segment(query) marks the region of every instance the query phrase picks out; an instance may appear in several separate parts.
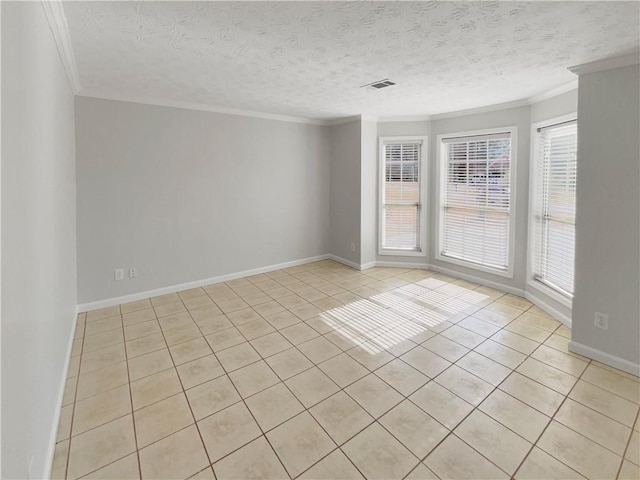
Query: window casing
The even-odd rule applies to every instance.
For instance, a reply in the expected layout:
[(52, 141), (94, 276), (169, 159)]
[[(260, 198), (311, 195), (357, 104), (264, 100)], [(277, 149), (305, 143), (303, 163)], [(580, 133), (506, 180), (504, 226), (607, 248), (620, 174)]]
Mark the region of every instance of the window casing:
[(426, 175), (427, 137), (381, 137), (379, 145), (380, 165), (379, 214), (379, 247), (377, 252), (381, 255), (426, 256)]
[(577, 123), (574, 116), (571, 120), (557, 120), (536, 128), (532, 136), (533, 148), (531, 184), (529, 278), (535, 282), (537, 287), (547, 288), (567, 299), (572, 299), (574, 282), (575, 233), (575, 211), (577, 160)]
[(515, 174), (516, 126), (497, 129), (442, 135), (438, 137), (439, 157), (439, 184), (438, 227), (436, 259), (507, 277), (513, 277), (513, 253), (515, 197)]

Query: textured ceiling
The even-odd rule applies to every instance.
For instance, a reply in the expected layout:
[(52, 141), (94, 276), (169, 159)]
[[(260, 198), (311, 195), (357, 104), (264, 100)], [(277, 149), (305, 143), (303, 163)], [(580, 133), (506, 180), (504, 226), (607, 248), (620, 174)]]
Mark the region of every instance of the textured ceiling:
[[(639, 48), (639, 2), (156, 2), (66, 2), (64, 6), (84, 94), (130, 98), (145, 97), (310, 118), (325, 119), (357, 115), (394, 116), (435, 114), (524, 99), (575, 80), (567, 67), (624, 53)], [(397, 85), (377, 92), (359, 86), (390, 77)]]

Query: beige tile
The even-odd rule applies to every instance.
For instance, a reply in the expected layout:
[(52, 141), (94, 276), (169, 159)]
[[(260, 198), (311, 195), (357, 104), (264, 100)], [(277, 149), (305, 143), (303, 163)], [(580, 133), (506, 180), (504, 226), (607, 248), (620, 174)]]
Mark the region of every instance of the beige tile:
[(77, 435), (84, 432), (128, 414), (132, 411), (129, 385), (127, 384), (77, 402), (73, 417), (73, 435)]
[(408, 396), (417, 390), (429, 381), (429, 378), (418, 371), (400, 359), (396, 359), (383, 366), (374, 372), (375, 374), (398, 391), (404, 396)]
[(573, 356), (559, 351), (545, 345), (541, 345), (532, 355), (532, 357), (538, 360), (574, 376), (579, 377), (586, 368), (588, 363)]
[(529, 301), (522, 297), (510, 294), (506, 294), (496, 300), (496, 302), (512, 307), (522, 310), (526, 310), (530, 308), (533, 304)]
[(158, 333), (126, 342), (126, 349), (127, 357), (131, 359), (137, 357), (159, 350), (166, 348), (167, 346), (162, 333)]
[(83, 479), (102, 480), (111, 480), (115, 479), (122, 480), (139, 480), (140, 476), (138, 460), (137, 454), (132, 454), (106, 466), (83, 477)]
[(233, 326), (226, 316), (221, 314), (221, 315), (201, 320), (196, 320), (196, 324), (203, 335), (209, 335), (225, 331)]
[(177, 327), (164, 330), (164, 334), (167, 345), (171, 346), (175, 345), (195, 339), (202, 337), (202, 334), (196, 324), (193, 321), (192, 323)]
[(236, 480), (240, 479), (249, 480), (281, 480), (289, 477), (275, 454), (266, 439), (262, 436), (214, 464), (213, 467), (217, 480)]
[(262, 292), (253, 294), (242, 297), (245, 302), (251, 306), (255, 307), (261, 304), (271, 301), (271, 297)]
[(191, 316), (188, 312), (182, 312), (176, 314), (160, 318), (158, 320), (163, 331), (187, 325), (193, 325), (194, 321)]
[(169, 304), (173, 303), (180, 302), (180, 299), (177, 293), (172, 293), (150, 298), (151, 303), (155, 307)]
[(476, 318), (471, 316), (457, 323), (457, 325), (473, 332), (484, 337), (489, 337), (499, 331), (500, 327), (496, 325)]
[(292, 344), (285, 339), (279, 332), (275, 332), (255, 339), (250, 342), (256, 351), (264, 358), (274, 355), (287, 349), (292, 347)]
[(156, 314), (158, 318), (174, 315), (178, 313), (185, 312), (186, 308), (182, 302), (176, 302), (172, 303), (169, 303), (157, 306), (154, 305), (154, 309)]
[(570, 393), (569, 397), (584, 405), (593, 409), (627, 426), (632, 427), (639, 408), (637, 404), (616, 395), (608, 391), (586, 382), (580, 379)]
[(439, 480), (439, 477), (422, 463), (419, 463), (405, 479), (406, 480)]
[(131, 394), (133, 402), (133, 408), (136, 410), (178, 393), (182, 391), (182, 387), (175, 369), (171, 368), (155, 374), (138, 380), (131, 383)]
[(345, 391), (353, 398), (370, 414), (376, 419), (388, 411), (403, 400), (403, 397), (379, 378), (372, 374), (369, 375), (348, 386)]
[(472, 411), (473, 406), (438, 384), (431, 381), (408, 398), (412, 401), (427, 413), (449, 429), (453, 429), (468, 413)]
[[(473, 349), (484, 341), (486, 337), (456, 325), (452, 326), (440, 334), (441, 336), (453, 341), (467, 348)], [(479, 319), (478, 322), (482, 322)]]
[(577, 377), (572, 376), (546, 364), (538, 361), (532, 358), (528, 358), (518, 367), (516, 371), (566, 396), (577, 381)]
[(259, 355), (248, 342), (246, 342), (216, 353), (220, 362), (227, 372), (233, 371), (262, 359)]
[(584, 479), (584, 477), (568, 467), (553, 457), (536, 447), (534, 447), (516, 473), (515, 478), (520, 479), (532, 480), (549, 479), (565, 480), (568, 479)]
[(413, 367), (425, 375), (431, 378), (435, 377), (451, 365), (449, 361), (424, 348), (419, 346), (402, 355), (400, 358), (405, 362)]
[(303, 412), (267, 433), (267, 437), (291, 477), (295, 477), (336, 448), (335, 444), (308, 412)]
[(554, 420), (564, 425), (622, 456), (624, 452), (631, 429), (605, 416), (570, 399), (567, 399), (556, 414)]
[(479, 406), (480, 410), (532, 443), (536, 441), (550, 420), (550, 418), (531, 407), (511, 396), (497, 389)]
[[(595, 360), (592, 360), (591, 363), (594, 367), (600, 368), (624, 377), (633, 381), (639, 384), (640, 389), (640, 377), (631, 373), (623, 371)], [(577, 354), (573, 353), (573, 355), (587, 361), (591, 360), (581, 356)]]
[(121, 314), (120, 307), (118, 304), (117, 306), (113, 306), (86, 312), (86, 319), (87, 323), (97, 320), (115, 316)]
[(550, 332), (554, 332), (561, 324), (560, 322), (554, 319), (547, 316), (536, 315), (536, 314), (530, 311), (527, 311), (516, 320), (526, 323), (530, 325)]
[(137, 311), (123, 314), (123, 325), (128, 326), (151, 320), (156, 319), (155, 311), (151, 308), (148, 308)]
[(495, 386), (502, 382), (511, 372), (512, 370), (484, 356), (472, 351), (459, 360), (456, 365), (475, 375), (485, 381)]
[[(89, 353), (82, 354), (82, 364), (79, 369), (83, 373), (87, 373), (112, 364), (125, 361), (126, 359), (124, 351), (124, 344), (118, 344)], [(71, 371), (71, 366), (68, 367)]]
[(211, 461), (214, 462), (234, 451), (263, 434), (244, 403), (239, 402), (198, 422), (198, 427)]
[(117, 328), (119, 329), (112, 330), (87, 337), (85, 336), (83, 347), (83, 352), (84, 354), (105, 348), (114, 345), (124, 344), (124, 337), (122, 328)]
[(342, 388), (352, 383), (368, 374), (369, 371), (345, 353), (343, 353), (319, 364), (318, 367), (326, 374), (337, 384)]
[(582, 376), (582, 380), (593, 384), (636, 403), (640, 403), (640, 387), (637, 382), (613, 371), (601, 368), (594, 365), (589, 365)]
[(495, 388), (487, 382), (459, 367), (453, 365), (437, 377), (435, 381), (468, 402), (476, 406)]
[(180, 393), (136, 411), (134, 415), (138, 448), (142, 448), (174, 433), (194, 423), (194, 420), (192, 415), (184, 393)]
[(308, 408), (333, 394), (339, 390), (338, 386), (318, 368), (314, 367), (285, 381), (285, 383), (303, 405)]
[(550, 335), (551, 333), (550, 331), (541, 329), (530, 324), (519, 320), (515, 320), (505, 327), (505, 330), (507, 330), (539, 343), (543, 343)]
[(630, 461), (637, 465), (640, 465), (640, 433), (636, 431), (633, 431), (625, 454), (625, 458)]
[(279, 382), (279, 380), (265, 361), (261, 360), (247, 366), (229, 373), (231, 380), (242, 397), (245, 398), (255, 394)]
[(418, 459), (399, 442), (378, 424), (374, 423), (348, 442), (342, 447), (343, 451), (363, 474), (366, 478), (375, 479), (383, 479), (402, 478), (410, 472), (418, 463)]
[[(317, 315), (323, 311), (316, 306), (312, 304), (305, 304), (300, 306), (293, 308), (289, 311), (302, 320), (307, 320)], [(321, 298), (316, 298), (317, 295), (310, 295), (309, 301), (311, 301), (311, 298), (315, 298), (318, 300)]]
[(126, 362), (121, 362), (87, 373), (83, 373), (78, 377), (77, 400), (81, 400), (106, 391), (119, 386), (127, 384), (129, 381)]
[(345, 480), (362, 479), (364, 478), (343, 453), (339, 449), (333, 452), (306, 471), (298, 478), (302, 480)]
[[(79, 373), (81, 365), (81, 356), (75, 356), (70, 358), (69, 363), (67, 374), (67, 378), (71, 378), (76, 377)], [(91, 353), (86, 356), (90, 358)], [(118, 347), (117, 344), (116, 347)]]
[(208, 335), (205, 337), (214, 352), (218, 353), (220, 351), (245, 342), (246, 340), (236, 328), (230, 328)]
[(169, 347), (170, 352), (174, 363), (177, 366), (208, 355), (212, 354), (212, 351), (207, 342), (202, 336), (193, 340)]
[(241, 400), (241, 399), (233, 385), (227, 376), (222, 376), (190, 389), (185, 392), (196, 420), (199, 420), (223, 409)]
[(54, 452), (53, 462), (52, 460), (51, 480), (64, 480), (66, 477), (67, 464), (69, 452), (69, 447), (70, 441), (66, 440), (56, 444)]
[(209, 462), (196, 427), (190, 426), (140, 450), (139, 452), (141, 469), (143, 478), (186, 478), (198, 472), (208, 466)]
[(259, 326), (267, 333), (273, 331), (269, 324), (265, 324), (261, 322), (262, 318), (256, 311), (251, 308), (243, 308), (243, 309), (228, 313), (227, 314), (228, 319), (238, 328), (242, 325), (257, 321), (257, 325), (248, 327), (247, 332), (252, 332), (254, 328), (258, 332), (253, 335), (259, 336), (260, 331), (258, 327)]
[(160, 325), (156, 319), (147, 321), (124, 327), (124, 336), (127, 341), (132, 340), (149, 335), (161, 333)]
[(217, 301), (214, 297), (214, 301), (216, 301), (217, 306), (221, 309), (223, 313), (227, 314), (249, 307), (249, 305), (240, 298), (235, 298), (227, 300)]
[(537, 444), (538, 447), (588, 478), (614, 478), (620, 463), (620, 458), (611, 452), (588, 439), (556, 422), (552, 421), (543, 434)]
[(415, 405), (409, 401), (405, 400), (380, 418), (379, 422), (396, 438), (407, 448), (419, 458), (424, 458), (450, 431), (443, 426)]
[(499, 387), (500, 389), (532, 407), (549, 416), (554, 414), (562, 402), (564, 397), (559, 393), (532, 380), (514, 371)]
[(287, 309), (291, 309), (302, 306), (307, 304), (306, 300), (295, 294), (284, 296), (277, 299), (277, 301)]
[(455, 434), (480, 453), (506, 472), (512, 475), (516, 470), (531, 448), (531, 444), (482, 412), (475, 410), (455, 429)]
[(277, 384), (250, 397), (245, 400), (246, 404), (262, 429), (265, 432), (280, 424), (304, 410), (302, 405), (282, 382)]
[(264, 302), (259, 304), (254, 307), (254, 310), (263, 317), (268, 317), (275, 314), (286, 311), (284, 307), (274, 300), (271, 300), (269, 296), (269, 301)]
[(486, 307), (478, 311), (473, 314), (473, 317), (479, 319), (497, 326), (501, 328), (509, 324), (513, 320), (508, 316), (495, 311), (487, 310)]
[(173, 367), (173, 363), (168, 349), (163, 349), (138, 357), (129, 360), (128, 364), (130, 379), (132, 381), (148, 376), (167, 369)]
[(310, 408), (310, 412), (338, 445), (341, 445), (372, 423), (374, 419), (350, 397), (341, 391)]
[(152, 305), (149, 299), (140, 300), (120, 305), (120, 308), (123, 315), (129, 313), (139, 311), (145, 309), (151, 308)]
[(216, 305), (205, 305), (190, 311), (190, 315), (194, 321), (198, 322), (202, 322), (208, 320), (225, 319), (227, 318), (222, 312)]
[(496, 301), (484, 308), (486, 310), (499, 313), (511, 319), (515, 319), (522, 314), (522, 309), (512, 307)]
[(183, 299), (183, 302), (186, 308), (191, 311), (192, 310), (200, 308), (206, 306), (210, 306), (215, 304), (206, 294), (198, 297)]
[(316, 331), (304, 323), (300, 323), (291, 326), (280, 330), (280, 333), (288, 339), (292, 344), (297, 345), (317, 337), (320, 335)]
[(214, 355), (209, 355), (184, 364), (177, 367), (177, 371), (183, 386), (185, 390), (218, 377), (225, 374), (224, 370)]
[(73, 479), (78, 478), (100, 468), (134, 452), (136, 448), (132, 415), (128, 415), (96, 428), (88, 431), (72, 438), (70, 450), (67, 478)]
[(330, 332), (322, 336), (337, 347), (344, 351), (348, 350), (367, 341), (366, 339), (356, 334), (351, 330), (341, 326), (339, 326)]
[(252, 340), (270, 333), (275, 332), (275, 330), (265, 319), (257, 318), (242, 324), (236, 324), (237, 327), (243, 335), (247, 340)]
[(312, 367), (313, 365), (306, 357), (295, 348), (290, 348), (266, 359), (266, 361), (276, 374), (283, 380), (287, 379), (300, 373)]
[(640, 476), (640, 466), (632, 463), (626, 460), (624, 460), (619, 474), (618, 479), (623, 480), (637, 480)]
[(482, 344), (476, 347), (474, 351), (483, 355), (509, 368), (514, 369), (526, 359), (526, 355), (494, 341), (489, 339)]
[(526, 355), (530, 355), (539, 345), (539, 343), (506, 330), (501, 330), (491, 337), (492, 340)]
[(297, 348), (310, 360), (316, 364), (328, 359), (339, 354), (342, 351), (323, 337), (318, 337), (298, 345)]
[(379, 368), (393, 360), (394, 356), (378, 347), (374, 340), (373, 342), (368, 342), (359, 346), (354, 347), (346, 351), (346, 353), (370, 371), (373, 371)]
[[(78, 381), (78, 376), (66, 379), (65, 383), (65, 387), (62, 405), (65, 406), (70, 404), (75, 401), (76, 393), (76, 389)], [(126, 364), (125, 366), (125, 373), (126, 371)]]
[(73, 405), (67, 405), (69, 406), (62, 407), (60, 413), (56, 442), (60, 442), (69, 438), (71, 433), (71, 427), (73, 412)]
[(452, 479), (496, 479), (509, 478), (509, 476), (457, 437), (453, 435), (449, 435), (426, 459), (424, 462), (426, 466), (441, 478)]
[(211, 467), (209, 467), (205, 469), (190, 477), (188, 477), (192, 480), (216, 480), (213, 471)]
[[(94, 335), (116, 329), (122, 328), (123, 323), (122, 318), (119, 314), (118, 316), (103, 319), (88, 323), (85, 327), (85, 337), (93, 336)], [(81, 338), (76, 340), (82, 340)]]

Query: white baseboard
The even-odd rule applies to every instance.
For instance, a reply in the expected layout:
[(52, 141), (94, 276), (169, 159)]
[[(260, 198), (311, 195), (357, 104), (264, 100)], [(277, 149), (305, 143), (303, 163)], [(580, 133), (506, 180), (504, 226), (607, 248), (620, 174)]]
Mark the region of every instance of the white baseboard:
[(430, 270), (430, 265), (426, 263), (405, 262), (381, 261), (375, 261), (376, 266), (380, 267), (403, 268), (419, 269), (426, 270)]
[(572, 340), (569, 343), (569, 349), (570, 351), (587, 357), (636, 376), (640, 376), (640, 363), (635, 363), (630, 361), (585, 345)]
[(57, 436), (63, 400), (66, 386), (66, 382), (69, 368), (77, 324), (78, 312), (77, 310), (73, 321), (66, 354), (66, 358), (62, 374), (56, 406), (54, 413), (54, 420), (50, 437), (46, 459), (44, 473), (43, 471), (44, 478), (50, 478), (54, 459)]
[(554, 318), (559, 321), (567, 327), (571, 329), (572, 321), (571, 317), (566, 315), (539, 298), (536, 294), (529, 290), (525, 291), (525, 298), (535, 304)]
[(366, 270), (377, 266), (377, 262), (376, 261), (372, 261), (364, 264), (361, 264), (359, 270)]
[[(363, 269), (361, 265), (357, 263), (329, 253), (328, 258), (330, 259), (337, 262), (355, 269), (357, 270), (361, 270)], [(374, 263), (373, 261), (374, 265), (371, 266), (375, 266), (375, 261)]]
[(489, 280), (453, 270), (448, 269), (437, 265), (430, 265), (429, 270), (441, 273), (485, 286), (516, 295), (524, 297), (525, 295), (525, 291), (505, 284)]
[(244, 277), (264, 273), (332, 258), (332, 256), (326, 254), (263, 267), (219, 276), (160, 288), (113, 298), (80, 304), (78, 306), (78, 312), (84, 312), (131, 302), (165, 294), (174, 293), (190, 289), (228, 281)]

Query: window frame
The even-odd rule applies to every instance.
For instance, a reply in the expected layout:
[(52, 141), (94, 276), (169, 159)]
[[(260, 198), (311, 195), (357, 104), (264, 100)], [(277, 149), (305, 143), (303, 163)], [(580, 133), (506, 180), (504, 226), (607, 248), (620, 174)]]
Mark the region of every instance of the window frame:
[[(428, 188), (427, 184), (428, 178), (427, 172), (428, 166), (428, 136), (416, 135), (409, 136), (380, 136), (378, 148), (378, 174), (379, 178), (378, 189), (378, 255), (393, 256), (427, 257), (427, 220), (428, 198)], [(384, 197), (386, 176), (385, 171), (386, 160), (385, 157), (385, 145), (391, 143), (399, 144), (404, 143), (420, 143), (420, 167), (419, 183), (420, 203), (421, 207), (420, 212), (420, 245), (419, 250), (414, 250), (387, 248), (383, 247), (385, 220)]]
[[(436, 211), (436, 226), (435, 247), (434, 258), (439, 261), (456, 265), (482, 272), (508, 278), (514, 278), (516, 217), (517, 207), (516, 203), (517, 157), (518, 145), (517, 126), (512, 125), (479, 130), (444, 133), (437, 136), (437, 150), (436, 175), (437, 180)], [(457, 137), (473, 137), (500, 133), (509, 133), (511, 143), (510, 171), (509, 222), (507, 247), (507, 268), (504, 270), (487, 266), (469, 261), (448, 256), (442, 254), (442, 247), (444, 243), (444, 217), (442, 213), (445, 199), (447, 173), (446, 162), (446, 148), (442, 140)]]
[(548, 284), (537, 279), (535, 272), (535, 249), (536, 245), (535, 208), (538, 192), (538, 176), (540, 165), (538, 160), (539, 156), (538, 147), (538, 129), (547, 127), (566, 122), (577, 121), (577, 111), (567, 114), (531, 124), (530, 143), (529, 195), (528, 218), (527, 266), (527, 287), (531, 287), (571, 310), (572, 307), (573, 295), (569, 295), (563, 291), (554, 288)]

